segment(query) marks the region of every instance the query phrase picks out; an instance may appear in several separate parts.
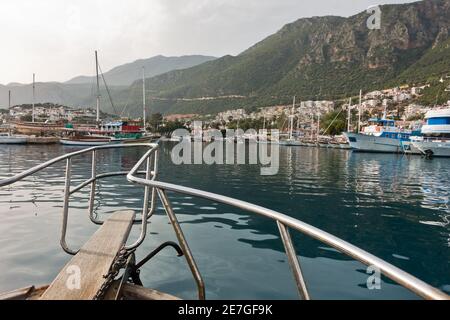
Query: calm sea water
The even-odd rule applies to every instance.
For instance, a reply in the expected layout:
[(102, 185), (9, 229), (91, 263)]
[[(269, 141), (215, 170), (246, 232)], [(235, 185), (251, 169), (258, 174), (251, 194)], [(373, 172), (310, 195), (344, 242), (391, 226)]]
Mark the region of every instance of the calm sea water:
[[(160, 158), (161, 180), (218, 193), (249, 201), (287, 214), (338, 236), (374, 254), (443, 290), (450, 292), (450, 160), (377, 154), (359, 154), (346, 151), (302, 148), (281, 148), (279, 175), (260, 177), (259, 166), (209, 166), (205, 165), (175, 166), (170, 161), (170, 144), (163, 144)], [(169, 196), (205, 281), (208, 299), (297, 299), (296, 291), (276, 225), (271, 221), (224, 205), (171, 193)], [(59, 164), (10, 187), (0, 188), (0, 291), (49, 283), (70, 258), (59, 246), (62, 204), (64, 164)], [(292, 232), (296, 247), (312, 298), (319, 299), (416, 299), (413, 294), (384, 278), (380, 290), (368, 290), (366, 268), (361, 264), (318, 242)], [(143, 268), (141, 276), (145, 285), (185, 298), (196, 298), (196, 287), (184, 258), (177, 258), (173, 249), (167, 248)], [(0, 146), (0, 178), (5, 178), (59, 155), (80, 149), (56, 146)], [(119, 209), (130, 208), (139, 211), (142, 206), (143, 189), (126, 182), (124, 176), (100, 182), (96, 204), (98, 214), (103, 217)], [(87, 215), (88, 188), (71, 198), (68, 238), (69, 245), (74, 248), (81, 246), (97, 228), (89, 222)], [(150, 223), (146, 243), (136, 252), (139, 260), (162, 242), (176, 239), (160, 204)], [(101, 171), (116, 171), (130, 169), (143, 153), (142, 149), (105, 151), (100, 154)], [(74, 160), (74, 184), (89, 176), (90, 158), (86, 156)], [(131, 242), (139, 235), (139, 225), (132, 230)]]

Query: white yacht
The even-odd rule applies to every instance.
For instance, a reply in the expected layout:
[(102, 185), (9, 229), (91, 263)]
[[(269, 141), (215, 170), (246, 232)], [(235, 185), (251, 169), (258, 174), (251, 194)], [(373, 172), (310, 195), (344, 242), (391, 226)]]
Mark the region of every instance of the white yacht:
[(426, 114), (425, 118), (427, 122), (423, 127), (422, 125), (421, 136), (411, 137), (411, 143), (413, 147), (420, 151), (421, 154), (431, 157), (431, 156), (442, 157), (450, 157), (450, 108), (443, 109), (431, 110)]
[(15, 135), (8, 133), (2, 132), (4, 133), (0, 133), (0, 144), (26, 144), (27, 142), (27, 136), (23, 135)]

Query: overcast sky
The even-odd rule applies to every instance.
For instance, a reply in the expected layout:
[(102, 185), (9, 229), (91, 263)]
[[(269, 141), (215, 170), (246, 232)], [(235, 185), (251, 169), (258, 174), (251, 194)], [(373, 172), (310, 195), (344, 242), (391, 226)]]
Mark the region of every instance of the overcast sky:
[(280, 29), (285, 24), (303, 17), (329, 15), (349, 16), (364, 10), (371, 5), (385, 3), (395, 3), (414, 2), (405, 0), (248, 0), (64, 0), (0, 0), (0, 28), (1, 32), (0, 67), (0, 83), (20, 82), (27, 83), (31, 82), (33, 72), (37, 73), (37, 81), (64, 81), (81, 74), (94, 74), (93, 51), (99, 49), (100, 62), (104, 71), (124, 63), (161, 54), (170, 56), (174, 55), (197, 54), (220, 56), (227, 54), (235, 55)]

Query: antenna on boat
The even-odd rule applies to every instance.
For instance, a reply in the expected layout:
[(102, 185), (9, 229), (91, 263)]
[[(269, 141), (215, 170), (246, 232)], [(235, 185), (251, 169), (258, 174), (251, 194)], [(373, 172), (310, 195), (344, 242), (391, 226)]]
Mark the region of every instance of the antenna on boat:
[(144, 132), (146, 132), (146, 97), (145, 80), (145, 67), (143, 67), (143, 89), (142, 87), (143, 93), (143, 122)]
[(99, 74), (99, 69), (98, 58), (98, 54), (96, 50), (95, 52), (96, 71), (97, 90), (96, 109), (96, 121), (98, 125), (100, 121), (100, 93)]
[(361, 129), (361, 116), (362, 100), (362, 90), (360, 90), (359, 99), (358, 116), (358, 133), (360, 133)]
[(33, 73), (33, 82), (32, 87), (33, 91), (32, 106), (32, 121), (34, 124), (35, 120), (35, 73)]

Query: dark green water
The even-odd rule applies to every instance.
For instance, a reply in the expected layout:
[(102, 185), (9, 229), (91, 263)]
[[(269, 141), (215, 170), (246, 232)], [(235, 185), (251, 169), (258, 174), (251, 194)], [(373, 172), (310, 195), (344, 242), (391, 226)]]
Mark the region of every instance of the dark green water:
[[(443, 290), (450, 292), (450, 214), (449, 203), (450, 159), (425, 160), (421, 158), (379, 154), (359, 154), (346, 151), (302, 148), (281, 148), (279, 175), (261, 177), (259, 166), (212, 166), (202, 165), (174, 166), (170, 160), (170, 144), (165, 144), (160, 155), (160, 180), (197, 188), (249, 201), (284, 213), (311, 224), (355, 244)], [(272, 221), (226, 206), (175, 194), (168, 194), (205, 281), (208, 299), (297, 299), (296, 291), (276, 225)], [(60, 164), (14, 186), (0, 189), (0, 291), (36, 284), (48, 284), (69, 258), (59, 247), (64, 166)], [(383, 277), (381, 290), (368, 290), (366, 268), (323, 244), (292, 232), (296, 247), (312, 297), (318, 299), (415, 299), (414, 295)], [(172, 249), (166, 249), (143, 268), (142, 275), (145, 285), (186, 298), (195, 298), (196, 288), (184, 259), (176, 257)], [(0, 177), (4, 178), (56, 156), (76, 149), (59, 146), (0, 146)], [(104, 216), (118, 209), (129, 208), (139, 211), (142, 205), (143, 189), (127, 183), (120, 177), (103, 181), (99, 187), (98, 214)], [(68, 243), (76, 249), (97, 229), (87, 219), (88, 188), (72, 198)], [(150, 224), (147, 240), (137, 253), (138, 260), (162, 242), (176, 239), (160, 205)], [(101, 153), (102, 170), (114, 171), (130, 169), (144, 150), (117, 150)], [(87, 155), (74, 161), (74, 179), (80, 181), (89, 175), (90, 159)], [(139, 235), (139, 227), (135, 227), (131, 241)]]

